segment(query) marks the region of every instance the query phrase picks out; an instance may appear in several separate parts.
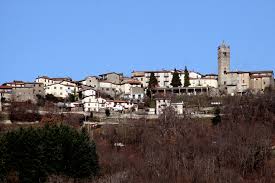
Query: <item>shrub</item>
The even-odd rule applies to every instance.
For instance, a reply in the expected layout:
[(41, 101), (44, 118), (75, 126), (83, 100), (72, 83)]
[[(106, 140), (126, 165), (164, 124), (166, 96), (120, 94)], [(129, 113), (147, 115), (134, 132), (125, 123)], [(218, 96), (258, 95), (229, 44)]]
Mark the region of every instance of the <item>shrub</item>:
[(110, 115), (110, 109), (105, 109), (105, 114), (108, 118)]
[(10, 120), (13, 122), (19, 121), (22, 122), (29, 122), (40, 121), (41, 119), (41, 117), (39, 113), (38, 112), (38, 106), (30, 102), (13, 102), (11, 103), (10, 114)]

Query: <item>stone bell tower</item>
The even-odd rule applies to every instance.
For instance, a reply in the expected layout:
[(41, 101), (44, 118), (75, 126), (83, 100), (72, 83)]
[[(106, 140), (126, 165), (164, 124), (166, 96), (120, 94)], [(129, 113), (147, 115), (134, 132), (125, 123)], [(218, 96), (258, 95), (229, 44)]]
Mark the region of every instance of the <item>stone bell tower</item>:
[(230, 46), (228, 45), (223, 41), (221, 45), (218, 48), (218, 83), (219, 89), (225, 89), (227, 82), (227, 72), (230, 72)]

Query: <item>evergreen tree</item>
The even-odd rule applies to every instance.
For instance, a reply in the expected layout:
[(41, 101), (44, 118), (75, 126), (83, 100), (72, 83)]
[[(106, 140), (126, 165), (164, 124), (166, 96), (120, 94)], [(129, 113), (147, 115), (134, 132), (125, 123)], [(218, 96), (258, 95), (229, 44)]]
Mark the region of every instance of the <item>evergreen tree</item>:
[(189, 73), (186, 66), (185, 65), (184, 76), (184, 87), (186, 87), (190, 86), (190, 82)]
[(181, 80), (180, 79), (179, 74), (175, 68), (174, 70), (173, 77), (171, 83), (171, 84), (173, 87), (177, 87), (182, 86)]
[(0, 137), (0, 181), (4, 180), (4, 179), (15, 172), (21, 182), (45, 182), (48, 175), (63, 175), (75, 178), (84, 178), (96, 175), (99, 169), (95, 145), (93, 141), (91, 141), (86, 131), (79, 132), (72, 128), (63, 125), (59, 126), (55, 125), (47, 125), (43, 128), (26, 128), (9, 132)]
[(216, 108), (214, 113), (215, 115), (214, 119), (213, 117), (212, 119), (212, 123), (214, 126), (220, 123), (221, 122), (220, 109), (218, 108)]
[(110, 109), (106, 108), (108, 109), (105, 109), (105, 114), (108, 118), (110, 115)]
[(150, 76), (148, 88), (150, 89), (154, 88), (158, 86), (158, 82), (156, 77), (155, 76), (153, 72), (150, 74)]
[(146, 92), (146, 94), (151, 100), (152, 96), (152, 89), (158, 86), (158, 82), (156, 77), (155, 76), (153, 72), (150, 74), (150, 76), (148, 86), (148, 88)]

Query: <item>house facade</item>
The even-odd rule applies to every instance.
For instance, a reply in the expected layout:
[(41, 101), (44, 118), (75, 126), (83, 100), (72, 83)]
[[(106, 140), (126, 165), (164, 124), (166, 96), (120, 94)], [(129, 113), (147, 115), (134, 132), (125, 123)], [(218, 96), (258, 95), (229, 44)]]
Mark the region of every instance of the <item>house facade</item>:
[[(132, 74), (132, 78), (133, 78), (141, 82), (143, 87), (148, 87), (149, 82), (151, 73), (155, 73), (154, 74), (158, 81), (158, 87), (163, 88), (170, 88), (172, 87), (171, 84), (173, 76), (174, 70), (161, 70), (157, 71), (133, 71)], [(202, 78), (202, 76), (200, 73), (192, 71), (189, 71), (189, 76), (190, 80), (194, 80)], [(177, 70), (177, 71), (179, 74), (182, 85), (183, 87), (184, 85), (184, 70)], [(195, 82), (192, 84), (196, 84), (200, 82)], [(208, 83), (212, 85), (212, 83), (210, 82)]]
[(83, 105), (85, 113), (86, 112), (90, 112), (94, 111), (97, 112), (101, 110), (104, 110), (106, 107), (106, 100), (100, 97), (98, 98), (95, 97), (97, 96), (86, 96), (88, 97), (84, 97), (82, 100)]
[(184, 114), (184, 103), (182, 102), (172, 102), (171, 99), (159, 98), (157, 98), (156, 101), (156, 114), (159, 115), (163, 113), (163, 109), (164, 110), (168, 107), (172, 107), (178, 115), (179, 114)]
[(101, 80), (105, 80), (115, 84), (120, 84), (123, 78), (123, 74), (122, 73), (110, 72), (111, 73), (107, 73), (99, 75), (101, 78)]
[(35, 80), (36, 83), (43, 83), (44, 87), (46, 87), (46, 86), (62, 82), (63, 81), (73, 82), (72, 81), (72, 79), (68, 77), (60, 78), (62, 77), (58, 78), (51, 78), (47, 76), (38, 76)]
[(73, 94), (78, 92), (78, 87), (74, 85), (64, 84), (57, 83), (55, 84), (49, 85), (45, 87), (45, 93), (47, 94), (51, 94), (55, 96), (56, 97), (62, 98), (66, 98), (70, 95), (68, 94)]

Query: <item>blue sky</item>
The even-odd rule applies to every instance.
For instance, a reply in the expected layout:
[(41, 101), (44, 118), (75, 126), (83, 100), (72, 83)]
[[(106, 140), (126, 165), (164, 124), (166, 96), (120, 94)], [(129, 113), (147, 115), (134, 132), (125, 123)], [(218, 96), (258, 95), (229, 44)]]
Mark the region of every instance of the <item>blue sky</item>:
[(185, 64), (189, 69), (204, 73), (217, 73), (217, 46), (224, 40), (231, 45), (231, 70), (275, 70), (275, 0), (269, 0), (181, 0), (78, 0), (0, 0), (0, 83), (15, 80), (33, 81), (39, 75), (47, 75), (52, 77), (69, 76), (78, 81), (88, 75), (96, 75), (106, 72), (113, 71), (122, 72), (129, 76), (132, 70), (144, 70), (184, 68)]

